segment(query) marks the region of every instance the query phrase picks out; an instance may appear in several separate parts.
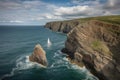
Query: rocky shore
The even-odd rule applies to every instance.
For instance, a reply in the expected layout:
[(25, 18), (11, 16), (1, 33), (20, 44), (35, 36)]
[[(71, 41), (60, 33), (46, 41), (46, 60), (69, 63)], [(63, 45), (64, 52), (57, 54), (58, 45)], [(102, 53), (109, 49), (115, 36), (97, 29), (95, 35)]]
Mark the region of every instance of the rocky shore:
[[(78, 20), (67, 21), (59, 22), (53, 22), (47, 23), (45, 27), (46, 27), (54, 31), (58, 31), (62, 32), (67, 33), (67, 39), (65, 43), (65, 48), (61, 50), (65, 53), (68, 54), (70, 59), (76, 63), (82, 63), (87, 68), (95, 75), (101, 80), (120, 80), (120, 43), (120, 25), (118, 24), (113, 24), (110, 22), (106, 22), (98, 20), (94, 20), (90, 19), (91, 20), (87, 20), (83, 22), (82, 22)], [(73, 23), (70, 22), (74, 21), (73, 22)]]

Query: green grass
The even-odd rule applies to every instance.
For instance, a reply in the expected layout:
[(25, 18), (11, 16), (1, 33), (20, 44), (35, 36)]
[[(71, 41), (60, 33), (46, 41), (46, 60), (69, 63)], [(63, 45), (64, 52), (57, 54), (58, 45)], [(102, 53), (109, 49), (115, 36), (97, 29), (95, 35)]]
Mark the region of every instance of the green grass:
[[(109, 16), (105, 16), (91, 17), (85, 18), (75, 19), (78, 20), (80, 22), (84, 22), (92, 20), (102, 21), (103, 22), (109, 24), (120, 26), (120, 15), (113, 15)], [(120, 35), (120, 29), (119, 28), (117, 29), (113, 29), (109, 27), (108, 30), (112, 32), (113, 33), (118, 34), (116, 35)]]
[(98, 40), (96, 40), (91, 43), (91, 47), (95, 50), (104, 54), (108, 56), (113, 54), (110, 53), (112, 52), (110, 52), (108, 47), (106, 46), (108, 45), (104, 45), (106, 44)]
[(120, 15), (113, 15), (109, 16), (104, 16), (92, 17), (85, 18), (75, 19), (83, 22), (85, 22), (91, 20), (97, 20), (109, 23), (120, 25)]
[(97, 20), (109, 23), (120, 25), (120, 15), (111, 15), (107, 16), (100, 16), (94, 17), (80, 18), (71, 20), (57, 21), (53, 21), (56, 22), (71, 22), (75, 21), (84, 22), (91, 20)]

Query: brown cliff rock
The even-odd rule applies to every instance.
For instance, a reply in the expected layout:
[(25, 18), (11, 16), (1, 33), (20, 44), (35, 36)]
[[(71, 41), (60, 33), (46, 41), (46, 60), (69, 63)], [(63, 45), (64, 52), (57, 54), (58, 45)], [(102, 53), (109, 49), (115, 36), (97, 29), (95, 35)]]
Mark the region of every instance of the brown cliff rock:
[(52, 30), (52, 31), (56, 31), (60, 32), (67, 33), (79, 24), (80, 23), (76, 20), (74, 21), (62, 21), (52, 22), (48, 22), (45, 26), (45, 28), (48, 28)]
[(37, 44), (34, 49), (34, 51), (30, 57), (29, 55), (29, 59), (30, 61), (38, 63), (44, 66), (47, 66), (47, 62), (46, 55), (45, 51), (43, 49), (40, 44)]
[(51, 29), (51, 30), (65, 33), (69, 33), (67, 35), (67, 40), (65, 44), (65, 48), (61, 50), (63, 51), (63, 52), (68, 54), (68, 56), (67, 56), (70, 61), (70, 62), (78, 64), (80, 67), (81, 65), (81, 63), (87, 67), (94, 75), (98, 76), (100, 80), (120, 80), (120, 42), (120, 15), (116, 15), (112, 16), (105, 16), (93, 17), (76, 19), (72, 20), (64, 21), (50, 22), (45, 25), (45, 27)]
[(89, 21), (85, 22), (87, 23), (83, 23), (78, 25), (67, 34), (67, 40), (65, 44), (65, 48), (62, 51), (68, 54), (71, 59), (80, 63), (82, 62), (92, 73), (100, 78), (100, 80), (120, 80), (120, 46), (120, 25), (114, 25), (109, 23), (105, 23), (101, 21), (93, 20)]

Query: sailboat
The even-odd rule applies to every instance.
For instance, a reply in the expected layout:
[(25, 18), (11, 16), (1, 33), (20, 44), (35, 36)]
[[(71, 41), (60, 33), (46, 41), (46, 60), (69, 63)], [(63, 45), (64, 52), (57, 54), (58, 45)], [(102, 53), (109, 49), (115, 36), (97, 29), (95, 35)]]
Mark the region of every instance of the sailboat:
[(49, 48), (52, 44), (49, 38), (48, 38), (47, 43), (47, 45)]

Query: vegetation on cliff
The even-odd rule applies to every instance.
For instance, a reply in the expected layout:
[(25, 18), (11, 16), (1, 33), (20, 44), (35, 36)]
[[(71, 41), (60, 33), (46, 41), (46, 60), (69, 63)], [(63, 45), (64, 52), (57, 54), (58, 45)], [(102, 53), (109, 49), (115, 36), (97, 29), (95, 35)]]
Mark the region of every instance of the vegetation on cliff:
[(113, 15), (111, 16), (105, 16), (93, 17), (85, 18), (75, 19), (83, 22), (85, 22), (91, 20), (97, 20), (109, 23), (113, 24), (120, 25), (120, 15)]
[[(46, 24), (46, 27), (49, 28), (54, 31), (58, 31), (62, 32), (67, 31), (66, 33), (68, 33), (67, 35), (67, 39), (65, 43), (65, 47), (62, 51), (68, 54), (69, 58), (77, 63), (77, 64), (82, 63), (95, 75), (97, 76), (102, 80), (119, 80), (120, 78), (120, 76), (117, 74), (120, 74), (120, 48), (120, 15), (117, 15), (113, 16), (104, 16), (96, 17), (84, 18), (72, 20), (65, 21), (51, 22)], [(53, 29), (57, 27), (57, 29), (55, 30)], [(72, 26), (71, 24), (72, 22)], [(58, 23), (60, 24), (57, 24)]]

